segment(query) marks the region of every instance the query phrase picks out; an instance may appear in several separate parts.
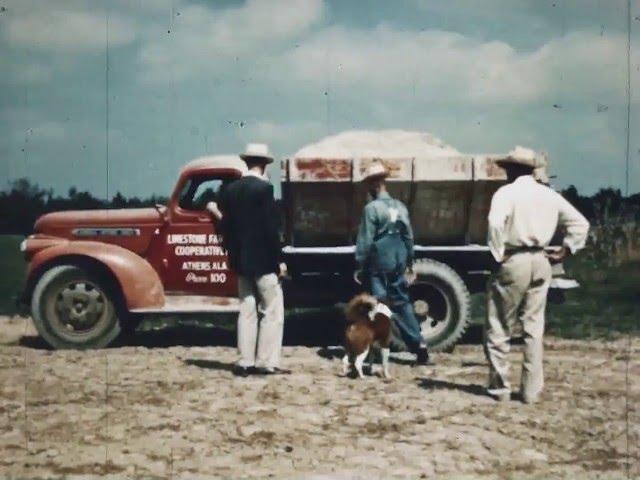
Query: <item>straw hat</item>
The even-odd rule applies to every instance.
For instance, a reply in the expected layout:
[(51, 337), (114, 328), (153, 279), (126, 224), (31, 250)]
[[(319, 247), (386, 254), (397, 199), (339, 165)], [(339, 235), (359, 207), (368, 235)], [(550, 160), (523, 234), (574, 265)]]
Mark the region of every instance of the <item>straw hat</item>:
[(366, 172), (363, 176), (362, 181), (366, 181), (379, 178), (384, 178), (388, 177), (390, 173), (388, 169), (380, 162), (377, 161), (370, 164)]
[(520, 146), (517, 146), (508, 153), (507, 157), (499, 160), (495, 163), (502, 164), (516, 164), (526, 166), (534, 169), (545, 166), (542, 160), (534, 150)]
[(259, 143), (251, 143), (247, 144), (244, 152), (239, 155), (243, 160), (247, 161), (248, 159), (257, 160), (261, 159), (268, 164), (273, 162), (273, 157), (269, 151), (268, 145)]

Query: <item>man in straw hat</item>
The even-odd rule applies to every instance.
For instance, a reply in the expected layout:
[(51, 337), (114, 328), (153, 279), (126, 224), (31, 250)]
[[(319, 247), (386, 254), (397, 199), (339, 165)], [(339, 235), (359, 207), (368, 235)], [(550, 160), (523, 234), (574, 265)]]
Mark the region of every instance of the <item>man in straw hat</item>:
[(360, 269), (364, 273), (366, 285), (372, 295), (379, 299), (385, 299), (394, 313), (395, 323), (404, 341), (412, 352), (417, 353), (417, 362), (421, 364), (429, 364), (427, 345), (424, 340), (409, 297), (406, 271), (410, 274), (413, 261), (413, 234), (407, 209), (403, 203), (391, 197), (386, 188), (386, 182), (389, 172), (381, 162), (375, 161), (370, 165), (363, 180), (372, 199), (365, 207), (357, 237), (356, 260)]
[[(535, 169), (541, 167), (541, 160), (535, 151), (518, 146), (505, 158), (497, 162), (506, 170), (508, 182), (493, 195), (488, 219), (489, 225), (488, 242), (492, 255), (501, 266), (489, 282), (487, 317), (485, 329), (485, 351), (490, 367), (488, 394), (501, 401), (510, 399), (509, 367), (506, 358), (510, 348), (510, 329), (516, 321), (522, 322), (525, 345), (521, 384), (521, 396), (524, 403), (533, 403), (538, 400), (543, 388), (543, 338), (547, 292), (551, 281), (551, 263), (559, 263), (567, 256), (584, 247), (589, 227), (587, 220), (563, 197), (548, 187), (537, 182), (533, 175)], [(546, 255), (545, 250), (559, 225), (565, 230), (562, 248)]]
[[(279, 368), (284, 322), (283, 294), (279, 278), (286, 270), (285, 264), (280, 263), (281, 251), (279, 231), (279, 214), (275, 203), (273, 187), (265, 175), (266, 166), (274, 161), (266, 144), (248, 144), (245, 151), (240, 157), (246, 162), (248, 169), (242, 178), (229, 185), (221, 199), (222, 219), (222, 230), (232, 269), (238, 274), (240, 309), (238, 321), (238, 347), (240, 358), (233, 371), (235, 375), (245, 377), (251, 374), (280, 374), (289, 372)], [(263, 315), (259, 323), (259, 312)]]

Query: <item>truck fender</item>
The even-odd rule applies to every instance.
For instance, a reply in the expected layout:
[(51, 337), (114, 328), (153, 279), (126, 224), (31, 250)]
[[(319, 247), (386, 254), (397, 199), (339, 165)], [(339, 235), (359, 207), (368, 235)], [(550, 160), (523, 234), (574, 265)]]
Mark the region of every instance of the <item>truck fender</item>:
[(130, 310), (141, 308), (149, 308), (162, 307), (165, 301), (163, 285), (157, 273), (145, 259), (122, 247), (98, 242), (86, 241), (64, 241), (56, 245), (39, 251), (32, 257), (27, 274), (28, 284), (33, 285), (39, 276), (51, 266), (65, 263), (65, 257), (71, 264), (75, 260), (88, 259), (98, 262), (108, 269), (118, 281), (125, 305)]

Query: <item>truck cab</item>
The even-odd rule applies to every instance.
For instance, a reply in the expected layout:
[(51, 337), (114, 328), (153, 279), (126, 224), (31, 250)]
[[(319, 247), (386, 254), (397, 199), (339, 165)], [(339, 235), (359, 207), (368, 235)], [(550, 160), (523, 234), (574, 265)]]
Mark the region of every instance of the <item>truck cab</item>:
[(207, 203), (216, 199), (222, 189), (242, 175), (246, 167), (239, 157), (230, 155), (199, 158), (187, 164), (181, 171), (167, 205), (157, 205), (153, 208), (56, 212), (44, 215), (37, 220), (33, 232), (20, 246), (28, 263), (27, 284), (24, 299), (30, 306), (35, 325), (42, 337), (54, 348), (86, 348), (107, 346), (123, 331), (135, 328), (141, 314), (193, 312), (233, 313), (237, 308), (237, 279), (230, 268), (217, 221), (206, 209)]

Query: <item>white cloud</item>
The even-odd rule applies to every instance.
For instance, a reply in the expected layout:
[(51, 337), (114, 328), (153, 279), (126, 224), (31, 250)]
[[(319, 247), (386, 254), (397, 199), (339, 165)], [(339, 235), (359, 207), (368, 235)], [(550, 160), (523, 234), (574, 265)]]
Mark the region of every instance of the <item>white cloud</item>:
[(588, 32), (575, 32), (551, 40), (536, 50), (522, 53), (505, 42), (479, 40), (456, 33), (436, 30), (418, 31), (398, 31), (385, 26), (381, 26), (372, 31), (354, 31), (336, 27), (323, 30), (286, 55), (284, 71), (306, 84), (333, 85), (339, 88), (352, 88), (379, 91), (411, 91), (414, 87), (432, 100), (462, 102), (523, 103), (536, 101), (543, 97), (561, 93), (583, 97), (614, 91), (624, 84), (623, 54), (625, 50), (624, 38), (614, 35), (602, 36)]
[[(45, 51), (82, 52), (105, 48), (107, 31), (107, 14), (103, 11), (68, 10), (52, 8), (40, 8), (25, 12), (12, 12), (12, 16), (7, 16), (7, 23), (4, 33), (6, 38), (11, 45), (32, 50)], [(117, 47), (131, 43), (135, 38), (135, 30), (133, 24), (124, 17), (118, 14), (112, 13), (109, 17), (109, 25), (108, 34), (110, 47)]]
[(161, 83), (189, 78), (203, 72), (224, 71), (230, 68), (229, 62), (240, 56), (256, 57), (279, 46), (283, 42), (305, 32), (323, 16), (323, 0), (249, 0), (239, 7), (226, 9), (212, 9), (197, 5), (184, 5), (175, 9), (181, 14), (172, 21), (169, 34), (165, 29), (149, 29), (146, 33), (146, 43), (139, 53), (139, 60), (144, 70), (142, 76), (144, 80)]
[(259, 121), (255, 123), (249, 123), (240, 137), (245, 143), (252, 142), (261, 142), (269, 144), (276, 154), (280, 156), (286, 156), (291, 154), (301, 146), (300, 141), (309, 142), (317, 138), (326, 134), (326, 127), (322, 123), (313, 121), (303, 121), (305, 120), (282, 123), (267, 121)]

